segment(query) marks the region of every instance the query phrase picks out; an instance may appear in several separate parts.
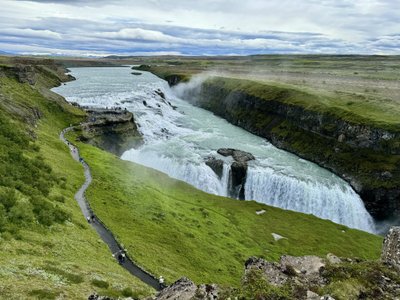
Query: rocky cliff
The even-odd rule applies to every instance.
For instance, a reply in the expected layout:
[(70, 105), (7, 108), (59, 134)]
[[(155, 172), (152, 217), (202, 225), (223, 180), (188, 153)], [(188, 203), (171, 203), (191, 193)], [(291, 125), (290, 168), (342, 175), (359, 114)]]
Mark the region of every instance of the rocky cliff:
[(201, 86), (186, 91), (186, 98), (194, 104), (211, 111), (222, 118), (255, 134), (266, 138), (276, 146), (314, 162), (330, 170), (344, 179), (360, 194), (369, 212), (377, 219), (383, 219), (395, 216), (400, 216), (400, 129), (381, 127), (367, 123), (361, 120), (352, 122), (339, 117), (332, 111), (316, 111), (300, 105), (291, 104), (287, 99), (292, 99), (297, 96), (308, 97), (306, 93), (296, 91), (279, 88), (268, 91), (268, 86), (262, 86), (266, 94), (255, 94), (250, 90), (235, 88), (234, 79), (217, 77), (204, 81)]
[(132, 113), (121, 109), (87, 109), (88, 117), (88, 121), (81, 126), (82, 130), (79, 138), (80, 140), (110, 152), (118, 156), (122, 155), (127, 150), (136, 147), (141, 144), (142, 140), (141, 136), (138, 131)]

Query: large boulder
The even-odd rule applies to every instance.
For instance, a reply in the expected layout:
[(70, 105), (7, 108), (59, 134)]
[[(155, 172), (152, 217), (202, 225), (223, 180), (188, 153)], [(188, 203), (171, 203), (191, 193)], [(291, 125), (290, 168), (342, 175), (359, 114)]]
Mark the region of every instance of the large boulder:
[(244, 281), (246, 281), (249, 274), (253, 271), (261, 271), (270, 284), (276, 286), (280, 286), (286, 283), (290, 276), (281, 271), (281, 267), (278, 263), (272, 262), (267, 261), (263, 259), (255, 257), (250, 257), (245, 263), (245, 272)]
[(196, 292), (196, 300), (214, 300), (218, 299), (219, 295), (219, 286), (215, 284), (203, 284), (199, 286)]
[(160, 292), (156, 297), (155, 299), (158, 300), (173, 300), (171, 299), (180, 300), (187, 300), (191, 299), (196, 295), (197, 287), (191, 280), (185, 277), (182, 277), (174, 283), (161, 291)]
[(264, 276), (269, 283), (276, 286), (281, 286), (289, 281), (293, 281), (295, 279), (298, 284), (300, 284), (306, 288), (316, 285), (322, 285), (325, 283), (320, 271), (325, 267), (325, 260), (316, 256), (307, 256), (297, 257), (285, 255), (281, 257), (281, 258), (279, 263), (265, 261), (263, 258), (252, 257), (247, 260), (245, 264), (245, 280), (248, 273), (255, 270), (261, 271)]
[(318, 274), (319, 275), (320, 270), (325, 267), (325, 262), (322, 258), (315, 256), (305, 256), (297, 257), (285, 255), (280, 258), (280, 263), (282, 267), (287, 268), (288, 266), (293, 269), (298, 273), (306, 276)]
[(381, 258), (383, 262), (393, 266), (394, 267), (398, 270), (400, 271), (400, 226), (394, 226), (389, 229), (389, 230), (383, 242), (383, 247), (382, 251)]

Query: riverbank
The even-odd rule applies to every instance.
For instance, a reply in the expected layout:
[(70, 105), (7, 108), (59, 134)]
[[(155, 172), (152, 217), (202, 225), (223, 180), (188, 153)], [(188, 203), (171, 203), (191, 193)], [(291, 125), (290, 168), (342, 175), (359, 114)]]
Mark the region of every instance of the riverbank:
[[(269, 140), (276, 146), (325, 167), (349, 182), (362, 198), (368, 211), (378, 220), (400, 216), (400, 122), (391, 108), (382, 100), (382, 107), (378, 107), (379, 101), (369, 103), (364, 96), (337, 94), (336, 98), (331, 95), (315, 93), (297, 86), (225, 77), (206, 76), (199, 79), (197, 84), (190, 84), (179, 88), (183, 97), (194, 104), (211, 111), (232, 123)], [(184, 73), (184, 67), (146, 66), (146, 69), (167, 80), (170, 85), (176, 85), (181, 79), (185, 82), (200, 70)]]

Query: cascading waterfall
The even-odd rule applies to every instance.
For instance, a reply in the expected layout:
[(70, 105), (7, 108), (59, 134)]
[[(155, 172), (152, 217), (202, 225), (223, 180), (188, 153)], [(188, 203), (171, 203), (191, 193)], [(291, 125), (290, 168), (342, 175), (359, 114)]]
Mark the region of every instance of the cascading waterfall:
[[(175, 96), (165, 82), (146, 72), (139, 76), (132, 76), (129, 68), (77, 68), (71, 70), (77, 80), (53, 89), (70, 101), (89, 106), (106, 107), (120, 106), (134, 112), (135, 120), (144, 138), (144, 144), (139, 148), (126, 151), (121, 158), (163, 171), (170, 176), (187, 182), (204, 191), (223, 196), (229, 195), (230, 169), (232, 158), (219, 156), (216, 151), (220, 148), (234, 148), (252, 153), (257, 158), (249, 163), (245, 185), (245, 200), (252, 200), (283, 208), (312, 214), (325, 219), (370, 232), (374, 232), (373, 220), (366, 210), (360, 198), (347, 183), (328, 171), (273, 146), (262, 138), (253, 135), (200, 108), (195, 107)], [(205, 162), (210, 156), (223, 160), (222, 177), (218, 176)], [(167, 96), (162, 96), (161, 91)]]
[(372, 219), (366, 211), (362, 201), (359, 197), (349, 186), (336, 184), (330, 185), (324, 185), (317, 181), (301, 181), (293, 177), (287, 176), (283, 176), (270, 168), (249, 167), (245, 187), (246, 199), (256, 199), (260, 202), (270, 205), (292, 210), (313, 214), (321, 218), (328, 219), (354, 228), (373, 229), (373, 223)]

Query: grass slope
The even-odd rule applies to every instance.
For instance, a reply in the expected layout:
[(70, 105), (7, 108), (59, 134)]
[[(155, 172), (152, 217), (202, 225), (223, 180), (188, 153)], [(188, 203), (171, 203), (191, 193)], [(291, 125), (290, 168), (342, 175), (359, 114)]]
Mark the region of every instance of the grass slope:
[[(330, 252), (340, 256), (355, 256), (374, 260), (379, 257), (382, 239), (377, 236), (356, 230), (308, 215), (271, 207), (251, 201), (239, 201), (204, 193), (185, 183), (171, 178), (157, 171), (132, 163), (121, 160), (115, 156), (91, 146), (78, 143), (82, 155), (91, 167), (94, 180), (88, 191), (89, 201), (98, 215), (125, 246), (132, 257), (141, 265), (156, 275), (164, 275), (169, 283), (184, 275), (197, 282), (213, 282), (224, 284), (238, 285), (243, 272), (244, 261), (250, 256), (254, 255), (268, 259), (277, 260), (282, 254), (299, 255), (314, 254), (323, 256)], [(274, 240), (271, 233), (277, 233), (287, 238), (278, 241)], [(266, 210), (265, 214), (257, 216), (256, 211), (262, 209)]]
[(84, 114), (50, 92), (45, 97), (37, 91), (46, 89), (44, 83), (53, 84), (54, 78), (37, 71), (41, 74), (35, 87), (20, 83), (14, 78), (0, 74), (0, 125), (0, 167), (1, 173), (0, 194), (0, 299), (54, 299), (58, 298), (77, 299), (86, 299), (89, 294), (95, 291), (101, 294), (119, 296), (124, 294), (149, 295), (151, 290), (141, 282), (133, 278), (113, 260), (106, 245), (99, 239), (95, 231), (89, 227), (73, 197), (84, 180), (82, 167), (71, 158), (68, 148), (59, 139), (59, 132), (71, 123), (81, 120)]

